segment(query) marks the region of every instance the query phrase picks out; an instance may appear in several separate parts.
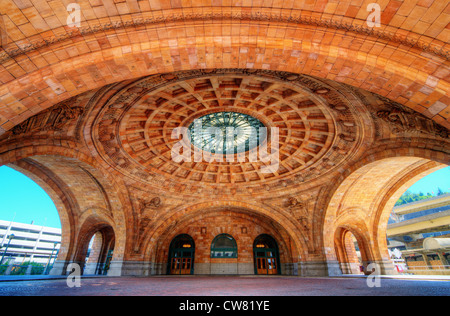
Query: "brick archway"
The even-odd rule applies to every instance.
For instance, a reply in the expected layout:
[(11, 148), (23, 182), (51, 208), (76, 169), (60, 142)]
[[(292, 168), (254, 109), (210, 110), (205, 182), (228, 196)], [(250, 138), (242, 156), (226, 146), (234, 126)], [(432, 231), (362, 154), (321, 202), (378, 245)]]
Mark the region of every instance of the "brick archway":
[[(367, 241), (366, 236), (362, 235), (357, 227), (346, 227), (345, 225), (340, 227), (336, 230), (335, 237), (335, 250), (338, 262), (339, 262), (341, 270), (343, 274), (359, 274), (360, 270), (360, 263), (364, 266), (371, 261), (370, 256), (370, 242)], [(360, 251), (362, 263), (358, 258), (353, 238), (356, 240)], [(355, 234), (355, 228), (359, 232)]]
[(51, 274), (65, 274), (67, 265), (72, 262), (83, 262), (87, 249), (87, 245), (94, 230), (101, 230), (106, 225), (114, 231), (116, 250), (114, 254), (114, 260), (121, 260), (124, 256), (126, 240), (126, 230), (130, 228), (123, 224), (126, 213), (126, 205), (122, 204), (124, 191), (120, 191), (120, 183), (107, 180), (106, 173), (101, 172), (90, 164), (94, 161), (89, 157), (75, 150), (61, 147), (41, 146), (19, 148), (4, 154), (0, 160), (19, 171), (36, 180), (49, 194), (56, 206), (61, 220), (63, 232), (61, 249)]
[[(221, 201), (216, 203), (201, 203), (181, 208), (173, 215), (169, 218), (158, 219), (157, 227), (152, 227), (153, 234), (143, 234), (146, 238), (141, 249), (145, 250), (143, 258), (153, 263), (164, 262), (167, 250), (171, 240), (178, 234), (183, 233), (183, 227), (189, 227), (188, 223), (194, 223), (207, 217), (214, 217), (214, 214), (224, 212), (231, 215), (231, 219), (236, 217), (245, 216), (247, 221), (254, 216), (257, 219), (260, 226), (265, 228), (269, 232), (278, 232), (279, 236), (283, 236), (281, 242), (286, 253), (285, 256), (286, 263), (290, 265), (294, 264), (299, 271), (300, 267), (297, 268), (297, 263), (309, 261), (306, 243), (303, 234), (289, 219), (278, 215), (275, 210), (271, 210), (257, 205), (244, 202), (232, 201)], [(227, 221), (223, 223), (223, 229), (219, 224), (217, 233), (207, 232), (210, 242), (218, 233), (229, 233), (226, 229), (222, 231), (225, 227), (234, 226), (232, 220), (230, 225)], [(240, 245), (240, 234), (233, 236)], [(247, 240), (248, 247), (252, 248), (253, 240)], [(158, 267), (156, 273), (161, 273), (162, 269)], [(273, 228), (277, 227), (278, 231)]]
[[(0, 6), (7, 13), (0, 16), (2, 44), (0, 48), (0, 165), (13, 164), (27, 170), (47, 184), (57, 203), (68, 214), (70, 246), (60, 260), (74, 260), (81, 231), (86, 214), (97, 223), (108, 223), (116, 235), (115, 264), (117, 273), (133, 273), (134, 263), (144, 270), (161, 261), (159, 250), (164, 248), (167, 238), (177, 227), (204, 217), (210, 211), (229, 209), (239, 214), (272, 224), (287, 237), (293, 263), (300, 264), (307, 275), (330, 275), (337, 266), (333, 243), (337, 231), (350, 230), (367, 245), (368, 259), (382, 262), (385, 258), (384, 232), (387, 213), (392, 201), (410, 181), (440, 166), (449, 164), (450, 99), (448, 35), (448, 5), (441, 1), (385, 1), (382, 5), (382, 27), (367, 28), (368, 9), (350, 0), (299, 1), (223, 0), (82, 1), (81, 28), (66, 28), (66, 1), (54, 0), (51, 7), (42, 2), (10, 1)], [(269, 175), (259, 171), (264, 162), (215, 163), (175, 162), (170, 155), (174, 139), (169, 137), (172, 129), (185, 126), (200, 115), (219, 112), (241, 112), (280, 130), (280, 167)], [(84, 183), (88, 189), (86, 200), (81, 198)], [(79, 176), (81, 185), (70, 187)], [(370, 188), (370, 194), (360, 194), (366, 188)]]
[[(98, 266), (100, 264), (105, 265), (106, 258), (109, 252), (115, 250), (116, 240), (116, 235), (114, 227), (117, 226), (111, 218), (110, 218), (105, 210), (89, 210), (83, 214), (80, 220), (83, 223), (78, 233), (76, 249), (73, 259), (74, 262), (79, 264), (85, 273), (98, 273), (98, 268), (103, 272), (105, 268), (104, 266)], [(92, 270), (92, 268), (85, 265), (89, 244), (93, 236), (99, 233), (101, 236), (101, 244), (96, 246), (99, 248), (97, 262), (97, 268)]]
[[(377, 154), (370, 154), (358, 164), (348, 170), (346, 178), (334, 190), (325, 215), (325, 225), (323, 231), (325, 249), (334, 249), (335, 242), (331, 236), (335, 236), (336, 232), (346, 226), (358, 238), (363, 241), (367, 260), (381, 265), (382, 273), (395, 273), (391, 265), (387, 249), (386, 238), (386, 232), (388, 219), (397, 200), (411, 185), (425, 176), (450, 164), (448, 156), (441, 156), (439, 162), (422, 157), (433, 158), (433, 151), (409, 149), (407, 155), (402, 155), (402, 151), (386, 150)], [(328, 260), (336, 260), (336, 255), (334, 251), (327, 254)]]
[(61, 244), (58, 255), (59, 260), (67, 261), (73, 251), (74, 240), (75, 236), (74, 231), (75, 219), (72, 213), (78, 209), (78, 205), (73, 202), (73, 197), (69, 190), (65, 190), (65, 185), (53, 173), (48, 170), (43, 170), (42, 166), (36, 166), (36, 164), (26, 159), (24, 159), (7, 165), (7, 166), (23, 174), (32, 180), (46, 192), (54, 204), (55, 206), (60, 220), (62, 233), (61, 238)]
[[(214, 20), (205, 12), (205, 18), (191, 21), (175, 21), (148, 26), (153, 38), (134, 28), (123, 28), (128, 38), (141, 39), (133, 43), (107, 45), (99, 50), (78, 52), (76, 44), (72, 42), (68, 47), (50, 45), (40, 48), (40, 54), (55, 54), (62, 57), (57, 62), (33, 68), (29, 73), (17, 72), (18, 66), (13, 64), (5, 69), (1, 97), (6, 110), (0, 113), (1, 132), (6, 131), (33, 115), (75, 95), (113, 83), (155, 74), (184, 70), (218, 68), (270, 69), (276, 71), (287, 71), (330, 79), (372, 91), (389, 98), (431, 118), (441, 125), (448, 127), (448, 99), (449, 83), (444, 79), (448, 72), (444, 57), (436, 55), (420, 55), (420, 50), (415, 48), (408, 50), (398, 44), (399, 37), (385, 35), (386, 43), (380, 45), (376, 37), (346, 31), (323, 25), (295, 23), (275, 17), (266, 22), (246, 17)], [(108, 37), (99, 33), (96, 41), (109, 43)], [(90, 45), (93, 39), (87, 39), (83, 45)], [(233, 36), (246, 31), (246, 36)], [(275, 28), (269, 23), (278, 23)], [(195, 30), (195, 38), (190, 34)], [(71, 54), (66, 53), (72, 47)], [(74, 39), (69, 37), (66, 42)], [(35, 84), (42, 81), (42, 85)]]

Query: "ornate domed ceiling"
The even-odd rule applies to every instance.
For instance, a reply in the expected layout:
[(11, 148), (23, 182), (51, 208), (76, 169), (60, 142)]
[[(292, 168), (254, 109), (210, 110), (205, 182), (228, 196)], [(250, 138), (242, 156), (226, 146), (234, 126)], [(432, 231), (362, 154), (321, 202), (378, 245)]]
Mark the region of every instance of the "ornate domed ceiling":
[[(358, 130), (361, 123), (355, 114), (355, 106), (340, 92), (324, 83), (305, 76), (269, 71), (233, 70), (192, 71), (152, 76), (133, 83), (120, 90), (103, 104), (97, 104), (102, 108), (95, 121), (94, 139), (98, 139), (97, 149), (105, 160), (115, 169), (140, 182), (170, 190), (182, 191), (191, 194), (211, 192), (215, 194), (250, 193), (261, 190), (270, 190), (270, 186), (285, 187), (313, 179), (333, 168), (338, 168), (342, 161), (357, 148), (362, 133)], [(276, 154), (278, 161), (269, 160), (260, 149), (257, 161), (251, 160), (247, 154), (245, 160), (239, 159), (216, 161), (194, 159), (194, 150), (189, 161), (175, 162), (171, 154), (173, 146), (182, 139), (173, 137), (174, 129), (181, 127), (191, 128), (195, 119), (223, 115), (223, 113), (238, 113), (260, 123), (267, 128), (278, 132), (279, 150)], [(263, 167), (279, 162), (269, 173)], [(269, 145), (265, 153), (274, 154)], [(269, 134), (268, 141), (274, 141)]]

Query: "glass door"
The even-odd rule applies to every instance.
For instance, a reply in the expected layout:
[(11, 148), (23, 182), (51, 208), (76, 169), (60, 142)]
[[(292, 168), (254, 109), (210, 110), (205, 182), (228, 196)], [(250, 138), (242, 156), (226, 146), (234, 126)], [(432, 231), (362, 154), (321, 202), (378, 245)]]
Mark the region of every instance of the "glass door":
[(265, 235), (261, 235), (255, 240), (254, 247), (255, 273), (259, 275), (275, 275), (280, 274), (279, 264), (279, 260), (278, 247), (275, 240), (271, 236)]
[(194, 259), (195, 251), (194, 242), (190, 236), (186, 235), (180, 235), (172, 241), (169, 253), (169, 269), (168, 273), (174, 275), (186, 275), (193, 274)]

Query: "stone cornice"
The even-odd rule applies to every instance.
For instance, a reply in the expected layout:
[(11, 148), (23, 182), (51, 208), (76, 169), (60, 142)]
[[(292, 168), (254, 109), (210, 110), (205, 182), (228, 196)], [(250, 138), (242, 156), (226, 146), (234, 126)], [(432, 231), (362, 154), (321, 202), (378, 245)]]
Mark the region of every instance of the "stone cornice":
[(58, 36), (47, 38), (24, 45), (22, 47), (10, 49), (4, 47), (2, 52), (0, 52), (0, 65), (21, 55), (75, 38), (82, 36), (86, 36), (112, 30), (143, 27), (168, 23), (206, 21), (227, 21), (232, 20), (261, 22), (286, 23), (318, 27), (349, 32), (387, 41), (413, 48), (429, 53), (448, 60), (450, 59), (450, 51), (444, 49), (444, 44), (439, 48), (430, 44), (422, 41), (411, 39), (406, 36), (400, 36), (394, 33), (365, 26), (351, 24), (346, 22), (321, 19), (307, 15), (295, 14), (286, 15), (280, 14), (272, 14), (257, 12), (204, 12), (206, 13), (194, 12), (196, 13), (174, 14), (163, 16), (142, 18), (138, 18), (127, 21), (117, 21), (89, 27), (82, 27)]

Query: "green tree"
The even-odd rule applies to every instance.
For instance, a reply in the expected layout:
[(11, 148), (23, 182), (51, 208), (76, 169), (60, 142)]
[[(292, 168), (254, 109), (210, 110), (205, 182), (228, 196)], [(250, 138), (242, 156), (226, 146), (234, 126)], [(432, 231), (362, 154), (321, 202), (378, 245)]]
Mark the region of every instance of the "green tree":
[[(414, 193), (409, 190), (407, 190), (400, 198), (396, 203), (395, 206), (398, 206), (426, 199), (433, 197), (433, 195), (427, 192), (426, 196), (423, 192), (415, 193)], [(438, 191), (437, 196), (445, 194), (447, 192), (443, 192), (439, 187)]]

